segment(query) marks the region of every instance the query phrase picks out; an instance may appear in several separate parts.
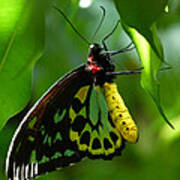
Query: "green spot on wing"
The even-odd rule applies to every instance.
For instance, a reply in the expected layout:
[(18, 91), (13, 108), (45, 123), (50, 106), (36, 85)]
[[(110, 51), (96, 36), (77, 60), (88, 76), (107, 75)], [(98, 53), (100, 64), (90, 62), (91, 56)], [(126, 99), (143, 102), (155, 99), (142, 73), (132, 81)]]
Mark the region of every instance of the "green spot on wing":
[(17, 145), (16, 152), (19, 152), (19, 148), (20, 149), (22, 144), (20, 143)]
[(43, 144), (47, 144), (46, 143), (48, 139), (48, 135), (46, 133), (44, 140), (43, 139)]
[(49, 135), (48, 140), (49, 147), (52, 143), (52, 139)]
[(33, 142), (35, 138), (31, 136), (29, 136), (28, 140), (32, 142)]
[(63, 156), (62, 155), (60, 152), (56, 152), (52, 157), (52, 159), (56, 159)]
[(64, 154), (65, 156), (69, 156), (69, 157), (73, 155), (74, 153), (75, 155), (75, 152), (71, 150), (67, 149)]
[(63, 121), (64, 116), (66, 112), (65, 108), (61, 114), (60, 116), (59, 113), (59, 109), (54, 116), (54, 122), (57, 123), (59, 123), (62, 119)]
[(44, 155), (39, 163), (41, 163), (39, 164), (44, 163), (49, 161), (49, 158), (45, 156)]
[(108, 120), (108, 109), (107, 104), (105, 98), (100, 89), (98, 89), (98, 93), (99, 97), (98, 95), (99, 100), (99, 102), (98, 100), (100, 106), (101, 112), (101, 121), (105, 127), (106, 129), (107, 127), (108, 131), (111, 131), (112, 130), (112, 126), (110, 124)]
[(92, 130), (91, 126), (87, 123), (86, 123), (85, 127), (83, 131), (83, 132), (88, 131), (90, 132), (91, 135), (91, 130)]
[(86, 117), (86, 107), (83, 107), (81, 111), (80, 111), (78, 115), (82, 115), (85, 119)]
[(30, 161), (33, 163), (37, 162), (36, 161), (36, 153), (34, 149), (31, 154)]
[(29, 122), (28, 127), (28, 128), (32, 129), (37, 120), (37, 117), (35, 117)]
[(53, 142), (54, 143), (58, 140), (62, 141), (60, 140), (62, 140), (62, 136), (61, 136), (60, 132), (57, 132), (56, 136)]
[(98, 117), (99, 109), (97, 101), (97, 93), (95, 89), (93, 88), (91, 93), (90, 102), (90, 120), (92, 121), (93, 125), (96, 125), (98, 121)]
[(44, 135), (45, 133), (45, 129), (43, 125), (40, 127), (41, 134)]

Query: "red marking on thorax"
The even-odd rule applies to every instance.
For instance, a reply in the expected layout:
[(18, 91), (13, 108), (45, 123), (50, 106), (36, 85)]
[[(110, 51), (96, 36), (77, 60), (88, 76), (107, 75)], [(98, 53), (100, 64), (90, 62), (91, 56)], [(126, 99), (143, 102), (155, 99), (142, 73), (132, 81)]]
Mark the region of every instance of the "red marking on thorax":
[(96, 74), (98, 71), (102, 70), (102, 68), (97, 66), (96, 64), (89, 64), (88, 66), (92, 73), (92, 74)]
[(88, 65), (90, 72), (91, 70), (92, 74), (96, 74), (98, 71), (102, 70), (102, 68), (97, 66), (94, 61), (94, 57), (95, 56), (91, 55), (88, 57), (89, 65)]

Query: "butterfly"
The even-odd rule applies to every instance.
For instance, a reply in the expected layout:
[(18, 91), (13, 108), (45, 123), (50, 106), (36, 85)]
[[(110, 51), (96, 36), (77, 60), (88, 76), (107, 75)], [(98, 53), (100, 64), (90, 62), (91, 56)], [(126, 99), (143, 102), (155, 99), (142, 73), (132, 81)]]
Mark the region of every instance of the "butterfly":
[[(136, 143), (138, 139), (138, 129), (118, 91), (114, 78), (118, 75), (141, 73), (140, 71), (114, 72), (115, 67), (111, 59), (112, 55), (130, 50), (129, 45), (125, 48), (118, 51), (108, 51), (105, 41), (112, 32), (102, 40), (102, 45), (95, 43), (90, 44), (90, 49), (87, 63), (80, 66), (70, 72), (53, 84), (28, 112), (18, 127), (12, 139), (8, 152), (6, 162), (6, 172), (9, 180), (22, 180), (36, 177), (67, 166), (80, 161), (85, 157), (92, 159), (96, 159), (100, 158), (106, 160), (110, 160), (115, 156), (119, 156), (127, 141), (132, 143)], [(61, 10), (58, 9), (62, 14)]]

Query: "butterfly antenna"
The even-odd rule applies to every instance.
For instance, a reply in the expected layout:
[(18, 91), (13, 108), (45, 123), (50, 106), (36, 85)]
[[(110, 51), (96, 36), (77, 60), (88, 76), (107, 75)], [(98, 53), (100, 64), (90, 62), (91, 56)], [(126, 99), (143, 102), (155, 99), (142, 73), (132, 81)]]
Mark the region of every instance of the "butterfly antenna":
[(95, 37), (102, 25), (103, 24), (106, 13), (106, 11), (104, 7), (102, 6), (100, 6), (101, 9), (103, 13), (102, 16), (101, 20), (97, 28), (96, 29), (96, 30), (93, 35), (92, 38), (92, 42), (93, 42)]
[(59, 12), (69, 24), (72, 28), (78, 35), (82, 40), (84, 40), (89, 46), (91, 44), (85, 37), (81, 35), (71, 22), (67, 17), (62, 10), (54, 5), (53, 4), (53, 8)]

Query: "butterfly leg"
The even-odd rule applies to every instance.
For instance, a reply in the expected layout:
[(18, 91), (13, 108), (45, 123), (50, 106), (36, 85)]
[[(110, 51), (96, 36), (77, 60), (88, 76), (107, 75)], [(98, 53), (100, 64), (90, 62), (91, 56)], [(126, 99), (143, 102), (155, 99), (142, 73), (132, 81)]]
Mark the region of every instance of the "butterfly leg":
[[(108, 52), (108, 49), (106, 44), (105, 41), (114, 33), (118, 26), (120, 22), (120, 20), (118, 20), (115, 26), (112, 31), (103, 38), (102, 43), (104, 48), (106, 52)], [(110, 55), (108, 54), (110, 53), (105, 53), (107, 58), (110, 60)]]
[(129, 48), (133, 43), (132, 42), (128, 44), (125, 48), (115, 51), (108, 51), (107, 45), (106, 45), (105, 41), (114, 33), (118, 26), (120, 22), (120, 20), (118, 20), (115, 26), (112, 31), (103, 38), (102, 43), (105, 50), (105, 54), (107, 54), (107, 56), (111, 56), (124, 52), (129, 51), (135, 48), (136, 47)]
[[(145, 67), (141, 67), (141, 68), (131, 71), (116, 72), (106, 72), (106, 75), (110, 76), (115, 75), (115, 76), (118, 75), (127, 75), (136, 74), (140, 74), (144, 68)], [(171, 69), (171, 67), (164, 67), (159, 70), (159, 71), (163, 71)]]
[(106, 75), (111, 75), (109, 76), (114, 75), (125, 75), (136, 74), (140, 74), (142, 72), (143, 66), (142, 68), (131, 71), (115, 72), (106, 72)]
[(119, 50), (111, 51), (105, 51), (105, 55), (106, 53), (111, 56), (116, 55), (120, 53), (121, 53), (133, 50), (135, 47), (136, 46), (130, 47), (134, 44), (133, 43), (134, 42), (129, 43), (126, 47)]

